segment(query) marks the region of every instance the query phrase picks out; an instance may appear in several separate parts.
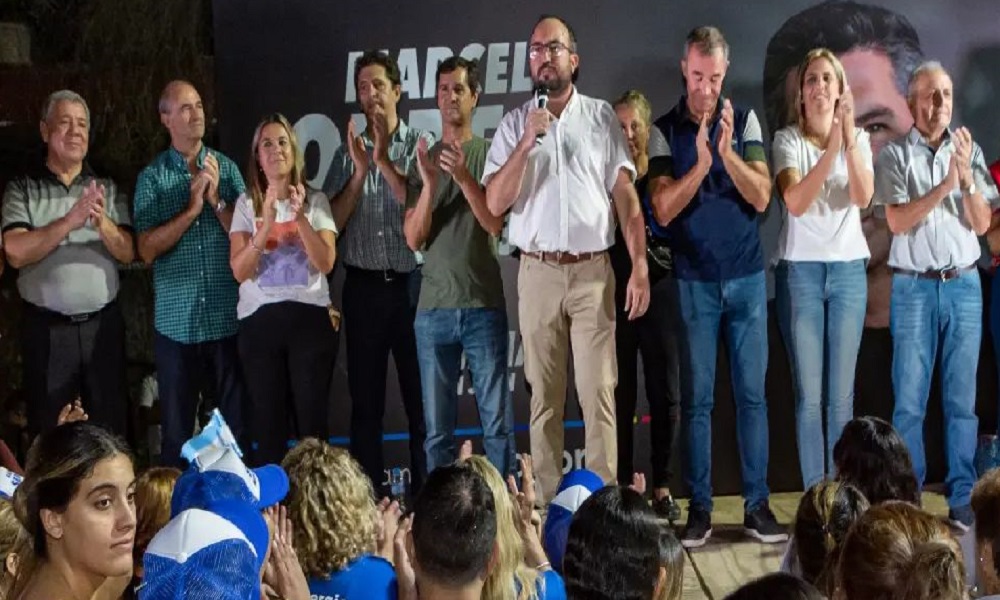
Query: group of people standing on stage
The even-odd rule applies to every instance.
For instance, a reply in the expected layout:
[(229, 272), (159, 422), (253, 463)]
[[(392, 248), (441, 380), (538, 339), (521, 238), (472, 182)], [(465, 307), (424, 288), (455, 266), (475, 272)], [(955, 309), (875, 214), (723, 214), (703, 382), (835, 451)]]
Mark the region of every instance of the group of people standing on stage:
[(333, 161), (333, 197), (305, 188), (302, 151), (286, 117), (273, 113), (258, 124), (244, 174), (229, 158), (203, 144), (206, 118), (199, 94), (189, 82), (173, 81), (163, 91), (158, 110), (172, 144), (139, 174), (132, 222), (124, 195), (86, 166), (90, 116), (85, 100), (70, 91), (55, 92), (43, 108), (41, 132), (48, 149), (44, 165), (9, 184), (3, 198), (3, 244), (26, 309), (23, 344), (30, 426), (38, 429), (79, 392), (93, 421), (125, 431), (124, 324), (117, 304), (118, 267), (137, 255), (154, 270), (156, 363), (166, 463), (180, 462), (180, 445), (192, 432), (199, 394), (212, 395), (257, 462), (279, 462), (290, 438), (329, 437), (329, 390), (337, 339), (328, 281), (339, 251), (346, 270), (343, 303), (351, 409), (351, 450), (378, 490), (384, 479), (382, 439), (388, 357), (393, 356), (409, 427), (412, 482), (456, 458), (457, 387), (464, 353), (471, 373), (488, 458), (504, 475), (516, 470), (513, 413), (507, 374), (508, 324), (496, 243), (506, 220), (508, 241), (519, 249), (518, 314), (531, 401), (531, 450), (542, 502), (553, 499), (562, 473), (563, 425), (570, 357), (585, 425), (587, 466), (607, 482), (631, 480), (638, 352), (642, 356), (651, 417), (654, 508), (674, 521), (681, 513), (669, 490), (670, 460), (678, 433), (682, 433), (684, 477), (692, 492), (682, 543), (697, 547), (711, 535), (711, 419), (720, 333), (728, 350), (736, 412), (747, 533), (767, 543), (787, 539), (768, 506), (767, 289), (758, 221), (774, 195), (788, 208), (776, 261), (778, 318), (792, 366), (800, 463), (806, 488), (832, 474), (832, 447), (853, 412), (854, 377), (867, 301), (866, 263), (870, 256), (860, 214), (874, 203), (891, 232), (894, 423), (910, 448), (920, 482), (925, 474), (922, 432), (930, 381), (940, 352), (948, 461), (948, 497), (952, 521), (968, 527), (976, 434), (974, 367), (980, 347), (982, 305), (975, 262), (999, 195), (969, 130), (951, 127), (952, 81), (940, 63), (924, 62), (910, 75), (907, 100), (915, 125), (875, 155), (867, 131), (855, 126), (854, 101), (838, 56), (820, 47), (803, 56), (795, 81), (792, 123), (774, 133), (769, 166), (758, 116), (722, 94), (730, 48), (717, 28), (699, 26), (686, 38), (681, 67), (686, 90), (676, 105), (656, 120), (644, 95), (631, 89), (613, 103), (583, 95), (575, 85), (580, 60), (575, 35), (564, 19), (546, 15), (532, 29), (527, 55), (537, 95), (504, 116), (491, 142), (472, 134), (472, 116), (481, 92), (477, 63), (456, 56), (443, 61), (435, 73), (442, 139), (407, 126), (396, 112), (401, 93), (399, 67), (386, 52), (368, 51), (357, 60), (353, 81), (367, 125), (359, 134), (352, 123)]

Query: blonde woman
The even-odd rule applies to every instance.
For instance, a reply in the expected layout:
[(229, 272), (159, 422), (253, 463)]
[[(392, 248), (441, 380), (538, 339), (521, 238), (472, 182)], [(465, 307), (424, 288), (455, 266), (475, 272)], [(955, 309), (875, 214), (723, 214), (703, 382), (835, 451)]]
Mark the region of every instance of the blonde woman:
[(22, 560), (30, 560), (32, 554), (31, 539), (27, 532), (18, 520), (13, 506), (9, 499), (0, 496), (0, 557), (4, 561), (0, 571), (0, 598), (6, 598), (12, 588)]
[(397, 598), (396, 576), (391, 563), (393, 538), (399, 515), (398, 507), (392, 506), (381, 512), (374, 502), (371, 482), (358, 464), (347, 451), (314, 438), (309, 438), (302, 441), (289, 451), (282, 464), (288, 475), (290, 485), (286, 503), (295, 533), (294, 547), (308, 582), (310, 593), (315, 597), (339, 598), (343, 600)]
[[(520, 507), (508, 490), (508, 484), (485, 456), (474, 455), (462, 459), (485, 480), (493, 495), (497, 514), (497, 537), (496, 560), (485, 583), (482, 596), (483, 600), (549, 600), (565, 597), (562, 581), (546, 559), (535, 525), (526, 523)], [(527, 480), (531, 481), (530, 463), (522, 456), (521, 464)]]
[(826, 48), (809, 51), (799, 69), (798, 122), (777, 132), (771, 150), (779, 193), (789, 212), (779, 236), (776, 276), (776, 303), (781, 327), (790, 359), (796, 396), (796, 428), (803, 486), (807, 489), (833, 473), (833, 447), (853, 413), (855, 371), (867, 305), (866, 261), (871, 257), (861, 224), (861, 210), (869, 206), (873, 193), (873, 159), (867, 132), (854, 126), (853, 101), (840, 61)]
[(283, 115), (275, 113), (262, 120), (255, 130), (247, 175), (248, 191), (237, 199), (230, 234), (230, 262), (235, 279), (240, 283), (237, 313), (239, 321), (238, 348), (252, 406), (249, 426), (256, 449), (254, 461), (261, 464), (282, 461), (289, 439), (310, 436), (328, 438), (329, 383), (334, 366), (337, 339), (327, 308), (330, 302), (327, 275), (334, 267), (336, 229), (328, 200), (322, 192), (305, 189), (303, 159), (292, 127)]

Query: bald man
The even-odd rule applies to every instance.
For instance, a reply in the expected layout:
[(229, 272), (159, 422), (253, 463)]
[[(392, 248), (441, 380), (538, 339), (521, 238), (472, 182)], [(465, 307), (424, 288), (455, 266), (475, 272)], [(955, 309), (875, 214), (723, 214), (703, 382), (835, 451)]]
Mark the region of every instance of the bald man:
[(237, 437), (242, 430), (244, 393), (236, 346), (238, 285), (229, 266), (229, 230), (236, 200), (246, 189), (238, 169), (232, 160), (203, 144), (206, 112), (196, 88), (186, 81), (172, 81), (164, 89), (159, 102), (160, 120), (170, 134), (171, 145), (138, 175), (135, 194), (135, 220), (140, 258), (152, 267), (155, 298), (155, 329), (154, 350), (161, 407), (162, 442), (161, 463), (183, 467), (180, 450), (193, 431), (199, 396), (214, 398)]

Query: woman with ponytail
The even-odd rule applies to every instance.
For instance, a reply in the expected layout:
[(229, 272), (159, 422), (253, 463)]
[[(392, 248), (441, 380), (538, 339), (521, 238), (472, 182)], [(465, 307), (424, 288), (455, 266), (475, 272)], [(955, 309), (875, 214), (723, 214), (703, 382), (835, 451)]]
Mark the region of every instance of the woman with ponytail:
[(835, 573), (841, 546), (850, 528), (869, 507), (869, 503), (858, 489), (851, 485), (835, 481), (824, 481), (810, 488), (802, 497), (796, 515), (793, 535), (795, 550), (794, 555), (798, 562), (801, 577), (814, 585), (828, 597), (832, 596), (835, 585)]

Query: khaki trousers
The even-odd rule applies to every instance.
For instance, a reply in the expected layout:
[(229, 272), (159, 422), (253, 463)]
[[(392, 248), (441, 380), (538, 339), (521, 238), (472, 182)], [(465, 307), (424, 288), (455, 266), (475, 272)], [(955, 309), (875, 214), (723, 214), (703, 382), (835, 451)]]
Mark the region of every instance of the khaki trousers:
[(520, 328), (523, 342), (525, 376), (531, 388), (530, 442), (535, 474), (542, 502), (547, 505), (554, 497), (562, 474), (564, 443), (564, 419), (569, 351), (572, 345), (576, 388), (584, 419), (586, 466), (608, 483), (616, 482), (617, 456), (614, 391), (617, 381), (615, 334), (614, 277), (607, 252), (591, 259), (571, 264), (561, 265), (522, 255), (519, 270), (518, 284)]

